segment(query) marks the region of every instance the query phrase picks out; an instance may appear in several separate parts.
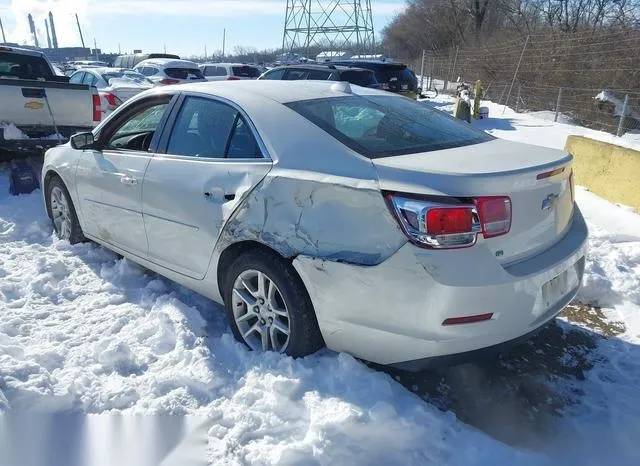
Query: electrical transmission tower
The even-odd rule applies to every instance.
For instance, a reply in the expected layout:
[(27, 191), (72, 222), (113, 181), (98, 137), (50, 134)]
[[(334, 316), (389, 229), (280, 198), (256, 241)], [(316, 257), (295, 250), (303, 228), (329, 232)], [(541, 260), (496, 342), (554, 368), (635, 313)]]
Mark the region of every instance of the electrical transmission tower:
[(283, 40), (283, 52), (303, 51), (308, 55), (310, 47), (314, 47), (332, 51), (351, 51), (360, 54), (368, 54), (373, 53), (375, 44), (373, 22), (371, 8), (371, 0), (287, 0), (287, 4)]

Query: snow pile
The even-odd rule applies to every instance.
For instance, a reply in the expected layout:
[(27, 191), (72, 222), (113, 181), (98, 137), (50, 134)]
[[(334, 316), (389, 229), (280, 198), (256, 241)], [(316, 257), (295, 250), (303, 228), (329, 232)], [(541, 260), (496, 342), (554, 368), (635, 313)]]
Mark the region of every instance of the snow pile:
[[(564, 149), (566, 138), (570, 135), (578, 135), (632, 149), (640, 150), (640, 133), (631, 131), (621, 137), (605, 132), (574, 125), (569, 121), (561, 116), (558, 123), (553, 122), (554, 112), (517, 113), (511, 108), (488, 101), (482, 101), (481, 105), (489, 108), (489, 118), (472, 122), (473, 126), (483, 130), (497, 137), (501, 138), (559, 149)], [(424, 100), (425, 104), (430, 105), (453, 114), (455, 101), (450, 95), (441, 94), (433, 99)]]
[(29, 139), (27, 135), (22, 132), (19, 128), (12, 123), (0, 122), (0, 129), (4, 131), (4, 140), (20, 140)]
[[(6, 174), (0, 174), (0, 410), (97, 413), (113, 410), (144, 414), (163, 413), (209, 416), (210, 458), (213, 462), (246, 462), (254, 464), (298, 464), (315, 457), (317, 464), (328, 464), (348, 455), (355, 463), (390, 462), (402, 457), (402, 464), (484, 464), (496, 461), (527, 464), (539, 457), (504, 445), (456, 420), (454, 414), (441, 412), (412, 395), (386, 375), (373, 371), (348, 356), (325, 352), (299, 361), (275, 354), (252, 353), (234, 341), (219, 309), (206, 299), (143, 270), (94, 244), (70, 245), (54, 238), (38, 192), (18, 197), (7, 196), (8, 182)], [(457, 448), (458, 443), (470, 446), (464, 449)]]

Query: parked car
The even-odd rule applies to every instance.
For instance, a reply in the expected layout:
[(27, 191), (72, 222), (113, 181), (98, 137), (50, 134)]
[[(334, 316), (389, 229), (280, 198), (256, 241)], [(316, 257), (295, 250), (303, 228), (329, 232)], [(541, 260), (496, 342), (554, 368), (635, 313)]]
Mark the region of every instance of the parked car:
[(404, 64), (384, 61), (368, 60), (345, 60), (332, 62), (337, 65), (350, 66), (354, 66), (367, 69), (374, 71), (376, 79), (379, 84), (381, 89), (396, 93), (407, 94), (415, 94), (418, 90), (418, 80), (416, 75)]
[(163, 58), (179, 60), (180, 56), (174, 54), (160, 53), (138, 53), (134, 54), (126, 54), (118, 56), (114, 61), (113, 67), (133, 69), (136, 65), (142, 61), (150, 59)]
[(264, 80), (319, 80), (344, 81), (365, 87), (377, 88), (379, 85), (376, 79), (373, 71), (361, 68), (329, 64), (299, 64), (297, 65), (288, 65), (272, 69), (263, 74), (259, 79)]
[(211, 83), (159, 88), (135, 96), (92, 131), (74, 136), (69, 144), (47, 151), (43, 171), (46, 210), (58, 235), (72, 243), (89, 239), (224, 305), (235, 337), (253, 350), (274, 350), (293, 356), (305, 356), (324, 346), (375, 362), (412, 370), (488, 348), (494, 350), (527, 337), (556, 316), (576, 295), (584, 272), (587, 234), (586, 224), (574, 199), (572, 157), (564, 152), (497, 139), (429, 107), (394, 94), (338, 82), (299, 81), (288, 82), (240, 81), (234, 85)]
[(257, 79), (261, 74), (259, 67), (237, 63), (207, 63), (199, 65), (199, 67), (208, 81), (239, 80)]
[(142, 61), (136, 65), (133, 70), (148, 78), (156, 84), (160, 84), (164, 85), (171, 84), (178, 84), (190, 82), (206, 81), (197, 64), (191, 61), (183, 60), (176, 60), (169, 58), (153, 58), (153, 59)]
[(69, 80), (71, 83), (84, 84), (97, 88), (102, 101), (101, 109), (103, 118), (109, 114), (125, 101), (143, 91), (150, 89), (156, 85), (153, 82), (141, 74), (134, 71), (120, 68), (110, 68), (87, 68), (81, 69), (73, 73)]
[(109, 65), (107, 62), (95, 60), (78, 60), (70, 63), (72, 65), (76, 67), (76, 69), (88, 67), (108, 67)]
[(97, 92), (88, 86), (69, 83), (69, 77), (57, 75), (52, 65), (41, 52), (12, 47), (0, 46), (0, 150), (18, 153), (43, 153), (45, 149), (65, 141), (73, 134), (93, 128), (101, 118), (99, 97)]

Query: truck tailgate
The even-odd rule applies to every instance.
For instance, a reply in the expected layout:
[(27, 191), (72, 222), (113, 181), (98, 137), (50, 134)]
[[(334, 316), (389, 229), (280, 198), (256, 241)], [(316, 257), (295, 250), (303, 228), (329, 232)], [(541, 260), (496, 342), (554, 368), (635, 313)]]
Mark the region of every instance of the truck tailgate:
[(88, 128), (93, 127), (93, 91), (88, 85), (64, 83), (49, 81), (6, 79), (0, 79), (0, 99), (3, 103), (0, 107), (0, 121), (13, 123), (16, 127), (27, 126), (40, 126), (53, 127), (53, 123), (43, 95), (43, 90), (47, 97), (57, 126), (83, 127)]

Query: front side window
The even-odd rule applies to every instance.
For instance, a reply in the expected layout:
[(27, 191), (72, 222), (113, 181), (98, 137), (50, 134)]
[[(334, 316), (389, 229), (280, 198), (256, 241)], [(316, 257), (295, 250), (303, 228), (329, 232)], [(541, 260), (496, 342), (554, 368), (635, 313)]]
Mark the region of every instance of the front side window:
[(287, 80), (303, 80), (307, 79), (308, 72), (307, 70), (299, 69), (289, 69), (286, 74), (284, 79)]
[(105, 148), (110, 149), (125, 149), (143, 151), (148, 149), (152, 138), (167, 108), (168, 102), (164, 102), (148, 106), (140, 110), (125, 120), (111, 135), (106, 143)]
[(260, 79), (275, 80), (282, 80), (286, 69), (282, 68), (280, 69), (276, 69), (268, 72)]
[(494, 139), (484, 132), (478, 131), (444, 113), (409, 99), (392, 96), (353, 96), (335, 97), (292, 102), (286, 105), (355, 151), (369, 158), (376, 158), (432, 151), (464, 146), (488, 141)]
[(85, 74), (85, 72), (77, 72), (72, 75), (69, 80), (70, 83), (79, 84), (81, 84), (84, 78)]

